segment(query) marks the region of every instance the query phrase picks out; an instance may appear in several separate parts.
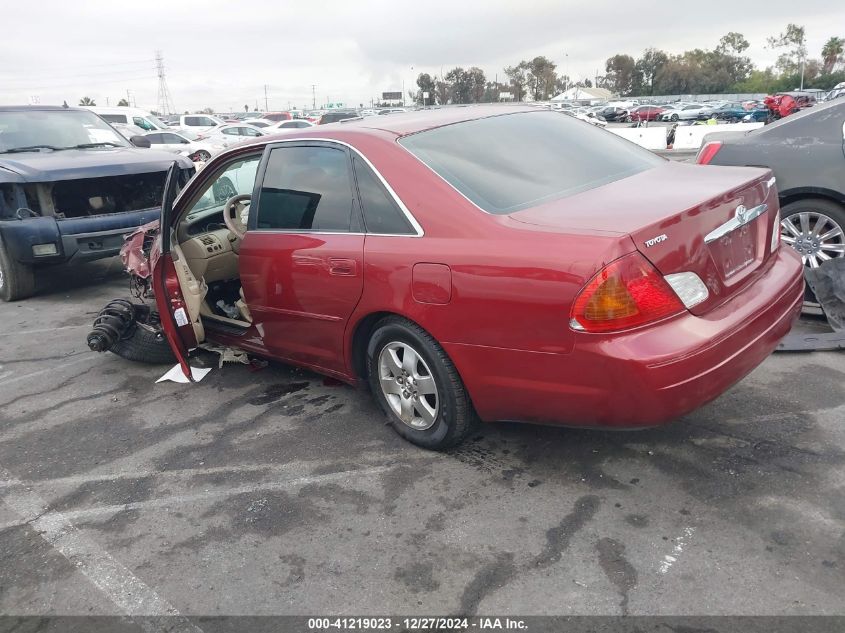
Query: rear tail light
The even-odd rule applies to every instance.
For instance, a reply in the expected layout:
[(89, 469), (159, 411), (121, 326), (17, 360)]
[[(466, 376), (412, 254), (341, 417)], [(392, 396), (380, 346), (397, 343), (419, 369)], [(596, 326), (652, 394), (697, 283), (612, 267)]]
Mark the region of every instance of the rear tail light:
[(770, 246), (770, 252), (774, 253), (778, 249), (780, 242), (781, 226), (780, 213), (779, 209), (775, 214), (772, 230), (772, 236)]
[(705, 165), (709, 164), (716, 155), (722, 146), (722, 141), (709, 141), (701, 148), (696, 157), (696, 164)]
[(632, 253), (610, 263), (592, 278), (581, 291), (573, 304), (570, 325), (573, 329), (589, 332), (609, 332), (637, 327), (683, 312), (685, 306), (667, 282), (640, 253)]

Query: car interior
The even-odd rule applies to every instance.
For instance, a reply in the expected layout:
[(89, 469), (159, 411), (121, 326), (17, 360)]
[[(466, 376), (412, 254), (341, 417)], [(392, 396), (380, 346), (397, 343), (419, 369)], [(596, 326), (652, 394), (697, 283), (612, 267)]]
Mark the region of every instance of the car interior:
[(221, 172), (211, 179), (208, 186), (188, 206), (177, 226), (176, 241), (172, 246), (177, 274), (186, 304), (186, 308), (198, 342), (205, 340), (204, 320), (210, 320), (233, 327), (248, 328), (252, 320), (249, 309), (244, 300), (239, 276), (239, 253), (241, 242), (246, 231), (250, 199), (254, 186), (260, 155), (247, 157), (225, 166)]
[[(223, 326), (248, 328), (253, 320), (241, 286), (239, 263), (241, 243), (246, 233), (251, 201), (261, 154), (254, 154), (224, 165), (209, 179), (207, 184), (186, 207), (177, 225), (174, 262), (198, 343), (205, 339), (204, 321), (211, 321)], [(254, 225), (257, 230), (351, 231), (363, 229), (352, 207), (352, 182), (346, 152), (324, 147), (289, 147), (271, 152), (261, 189), (261, 206)], [(401, 227), (391, 230), (400, 232), (413, 229), (400, 217)]]

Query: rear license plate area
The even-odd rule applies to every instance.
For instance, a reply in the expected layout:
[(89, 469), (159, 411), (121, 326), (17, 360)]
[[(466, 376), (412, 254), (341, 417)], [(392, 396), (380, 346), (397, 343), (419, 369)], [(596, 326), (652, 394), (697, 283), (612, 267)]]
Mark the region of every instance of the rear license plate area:
[(723, 279), (729, 279), (755, 262), (757, 255), (757, 234), (756, 221), (741, 226), (721, 237), (710, 245), (713, 257), (719, 268)]

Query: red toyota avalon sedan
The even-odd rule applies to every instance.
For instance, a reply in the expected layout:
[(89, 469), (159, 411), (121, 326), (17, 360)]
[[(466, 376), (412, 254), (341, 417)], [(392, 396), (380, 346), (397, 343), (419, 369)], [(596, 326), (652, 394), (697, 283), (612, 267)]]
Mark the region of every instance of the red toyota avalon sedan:
[(129, 269), (153, 288), (159, 315), (137, 308), (106, 311), (100, 321), (114, 324), (120, 341), (101, 332), (90, 345), (139, 360), (161, 360), (165, 339), (188, 376), (190, 351), (205, 340), (308, 368), (350, 383), (366, 382), (396, 430), (413, 443), (438, 450), (463, 440), (477, 419), (616, 428), (650, 427), (672, 420), (719, 396), (766, 359), (798, 317), (803, 299), (802, 261), (791, 248), (780, 248), (778, 192), (769, 169), (708, 167), (669, 162), (594, 126), (557, 112), (517, 107), (481, 106), (427, 111), (349, 121), (239, 145), (217, 156), (176, 195), (176, 178), (168, 183), (159, 233), (150, 241), (151, 226), (129, 238), (123, 253)]

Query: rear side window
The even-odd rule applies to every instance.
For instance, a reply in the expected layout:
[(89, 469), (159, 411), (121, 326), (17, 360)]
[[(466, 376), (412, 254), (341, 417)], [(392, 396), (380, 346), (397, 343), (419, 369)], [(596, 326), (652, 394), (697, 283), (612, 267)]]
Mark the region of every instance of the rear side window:
[(661, 164), (664, 160), (644, 149), (590, 124), (558, 112), (542, 111), (501, 115), (444, 126), (401, 138), (398, 142), (480, 208), (493, 214), (506, 214), (595, 188), (635, 174)]
[(344, 150), (325, 147), (300, 147), (275, 148), (271, 151), (259, 196), (257, 229), (272, 229), (318, 231), (349, 231), (352, 223), (353, 200), (352, 187), (347, 154)]
[(370, 168), (359, 157), (354, 157), (353, 162), (360, 200), (363, 210), (365, 227), (368, 233), (401, 235), (408, 234), (415, 234), (415, 231), (399, 207)]

